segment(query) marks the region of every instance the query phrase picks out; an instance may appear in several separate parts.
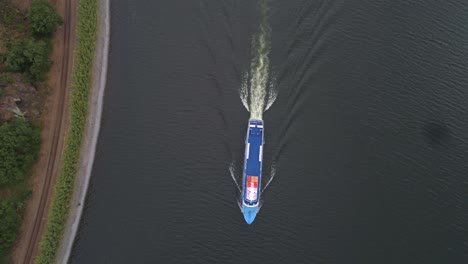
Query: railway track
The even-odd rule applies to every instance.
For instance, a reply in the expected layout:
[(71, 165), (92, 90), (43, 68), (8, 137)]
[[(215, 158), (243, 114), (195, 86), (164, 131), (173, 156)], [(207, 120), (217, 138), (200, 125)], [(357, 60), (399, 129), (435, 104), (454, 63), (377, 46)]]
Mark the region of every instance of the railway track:
[(58, 96), (56, 108), (50, 112), (56, 115), (54, 124), (52, 124), (53, 137), (49, 148), (47, 166), (41, 193), (40, 198), (39, 205), (35, 214), (31, 235), (27, 240), (27, 244), (23, 263), (28, 264), (33, 263), (38, 251), (39, 244), (46, 223), (46, 219), (48, 211), (48, 204), (54, 183), (55, 173), (59, 173), (61, 146), (59, 143), (65, 128), (65, 116), (66, 106), (65, 101), (67, 98), (70, 73), (71, 68), (70, 63), (72, 59), (71, 42), (72, 16), (73, 0), (64, 0), (63, 22), (63, 54), (61, 64), (61, 69), (59, 85), (57, 90)]

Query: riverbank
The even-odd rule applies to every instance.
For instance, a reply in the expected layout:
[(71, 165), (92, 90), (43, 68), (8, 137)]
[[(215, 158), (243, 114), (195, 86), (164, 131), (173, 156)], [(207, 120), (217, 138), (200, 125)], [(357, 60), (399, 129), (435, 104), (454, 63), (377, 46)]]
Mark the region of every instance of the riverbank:
[(97, 39), (93, 74), (93, 82), (91, 88), (91, 92), (88, 119), (82, 146), (78, 173), (77, 173), (70, 210), (70, 214), (62, 236), (61, 241), (56, 260), (57, 263), (67, 263), (71, 252), (79, 225), (84, 206), (95, 155), (96, 147), (100, 129), (104, 94), (107, 78), (109, 44), (110, 30), (110, 0), (99, 0), (98, 15), (98, 34), (101, 38)]
[(63, 165), (60, 172), (60, 177), (55, 191), (56, 195), (53, 201), (44, 236), (40, 244), (39, 254), (36, 260), (37, 263), (53, 263), (55, 259), (62, 235), (69, 216), (70, 204), (74, 188), (75, 178), (79, 170), (80, 151), (84, 143), (85, 128), (87, 120), (91, 79), (93, 75), (92, 71), (95, 53), (97, 25), (97, 11), (98, 9), (97, 0), (81, 0), (78, 4), (77, 47), (76, 45), (74, 69), (72, 80), (72, 91), (70, 104), (71, 108), (70, 113), (70, 128), (63, 157)]

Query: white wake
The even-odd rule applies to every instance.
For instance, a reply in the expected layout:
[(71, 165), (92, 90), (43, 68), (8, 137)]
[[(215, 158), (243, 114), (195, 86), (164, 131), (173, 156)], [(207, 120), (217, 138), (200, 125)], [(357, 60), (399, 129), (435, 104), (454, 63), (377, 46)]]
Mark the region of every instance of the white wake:
[(250, 119), (262, 119), (264, 112), (272, 106), (277, 97), (277, 93), (275, 89), (275, 79), (270, 76), (270, 62), (269, 58), (270, 50), (270, 37), (271, 29), (268, 23), (268, 11), (267, 0), (260, 0), (261, 20), (259, 31), (254, 37), (252, 41), (252, 50), (254, 55), (251, 62), (250, 72), (245, 74), (239, 91), (242, 102), (244, 106), (250, 113)]

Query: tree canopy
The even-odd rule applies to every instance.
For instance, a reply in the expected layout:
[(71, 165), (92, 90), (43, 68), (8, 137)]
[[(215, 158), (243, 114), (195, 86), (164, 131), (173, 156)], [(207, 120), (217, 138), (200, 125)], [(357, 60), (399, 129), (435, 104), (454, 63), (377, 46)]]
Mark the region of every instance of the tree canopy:
[(55, 7), (47, 0), (33, 0), (31, 4), (30, 10), (28, 15), (31, 22), (31, 26), (33, 33), (40, 36), (49, 35), (53, 33), (58, 25), (62, 25), (63, 21), (56, 11)]
[(17, 119), (9, 123), (6, 123), (0, 126), (0, 185), (11, 184), (23, 179), (29, 171), (36, 160), (40, 142), (40, 136), (39, 129), (22, 119)]
[(7, 69), (14, 72), (26, 72), (29, 79), (34, 82), (39, 81), (43, 81), (50, 65), (49, 53), (50, 47), (46, 43), (33, 41), (35, 40), (31, 38), (20, 38), (12, 41), (8, 46), (8, 53), (6, 54), (4, 63)]

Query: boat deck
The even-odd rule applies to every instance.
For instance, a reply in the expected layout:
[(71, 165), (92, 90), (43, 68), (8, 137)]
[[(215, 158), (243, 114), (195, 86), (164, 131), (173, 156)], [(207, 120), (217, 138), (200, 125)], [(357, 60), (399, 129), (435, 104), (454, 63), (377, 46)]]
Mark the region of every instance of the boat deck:
[(261, 168), (261, 154), (263, 142), (263, 128), (253, 127), (249, 127), (249, 134), (247, 144), (248, 142), (248, 156), (246, 160), (246, 174), (249, 175), (260, 176)]

